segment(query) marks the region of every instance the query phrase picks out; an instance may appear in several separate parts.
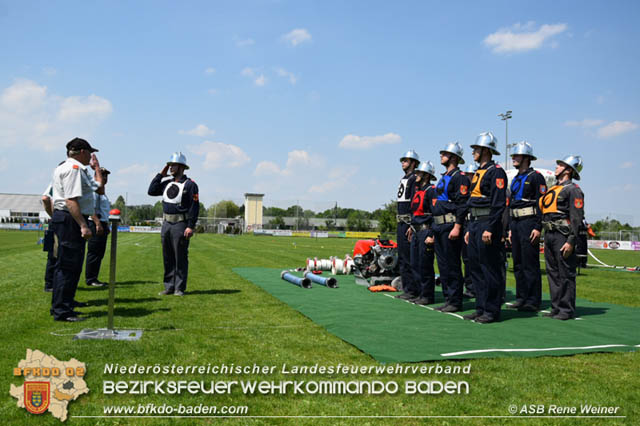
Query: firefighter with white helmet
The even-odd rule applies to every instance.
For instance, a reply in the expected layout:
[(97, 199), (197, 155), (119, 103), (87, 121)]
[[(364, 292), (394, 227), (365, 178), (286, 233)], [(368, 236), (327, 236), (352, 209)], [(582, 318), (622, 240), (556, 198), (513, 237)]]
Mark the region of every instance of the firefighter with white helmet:
[(412, 220), (407, 236), (410, 242), (410, 262), (413, 275), (413, 288), (411, 293), (418, 295), (409, 301), (421, 305), (434, 304), (435, 279), (432, 222), (431, 208), (433, 199), (435, 199), (435, 189), (429, 182), (436, 179), (435, 166), (429, 161), (421, 162), (415, 171), (416, 179), (415, 192), (411, 204)]
[(458, 166), (464, 163), (462, 146), (457, 142), (450, 142), (440, 152), (440, 163), (447, 169), (436, 185), (436, 198), (432, 205), (433, 220), (434, 246), (445, 303), (435, 309), (445, 312), (456, 312), (462, 310), (463, 298), (463, 279), (461, 267), (462, 231), (465, 222), (466, 202), (469, 195), (470, 180), (463, 174)]
[(148, 189), (148, 194), (152, 196), (163, 196), (163, 222), (161, 236), (163, 250), (164, 270), (164, 289), (159, 295), (170, 295), (183, 296), (186, 290), (188, 273), (188, 248), (190, 239), (193, 235), (199, 212), (199, 202), (198, 187), (195, 182), (185, 175), (184, 171), (189, 168), (185, 156), (180, 152), (174, 152), (161, 172), (154, 177)]
[(503, 216), (506, 206), (506, 195), (507, 177), (505, 171), (492, 160), (492, 156), (500, 154), (497, 148), (497, 139), (490, 131), (479, 134), (472, 146), (474, 160), (480, 164), (473, 177), (471, 184), (470, 196), (468, 200), (469, 220), (468, 230), (464, 237), (468, 245), (468, 255), (476, 298), (476, 309), (474, 313), (464, 316), (465, 319), (472, 320), (481, 323), (489, 323), (499, 321), (504, 287), (502, 270), (503, 266)]
[(402, 287), (404, 292), (395, 297), (406, 300), (418, 296), (411, 291), (414, 289), (411, 269), (410, 264), (410, 244), (407, 235), (411, 221), (411, 202), (413, 198), (415, 190), (415, 169), (420, 164), (419, 155), (415, 150), (408, 150), (400, 159), (401, 164), (404, 175), (401, 179), (397, 194), (397, 232), (398, 262), (402, 283)]
[(511, 182), (509, 198), (509, 217), (508, 221), (509, 233), (512, 249), (513, 267), (516, 284), (516, 300), (509, 307), (520, 311), (535, 312), (539, 310), (541, 302), (541, 277), (539, 257), (539, 245), (542, 226), (542, 215), (538, 207), (538, 200), (546, 191), (546, 183), (544, 177), (531, 166), (531, 162), (536, 160), (532, 147), (526, 140), (517, 143), (511, 156), (514, 167), (518, 169), (518, 173)]
[(579, 180), (583, 166), (581, 156), (570, 155), (558, 161), (555, 172), (557, 183), (546, 192), (539, 200), (539, 207), (543, 216), (542, 221), (545, 232), (544, 239), (544, 248), (546, 271), (550, 290), (552, 310), (546, 315), (560, 321), (575, 318), (576, 280), (577, 258), (575, 248), (584, 216), (584, 194), (577, 184), (573, 180)]

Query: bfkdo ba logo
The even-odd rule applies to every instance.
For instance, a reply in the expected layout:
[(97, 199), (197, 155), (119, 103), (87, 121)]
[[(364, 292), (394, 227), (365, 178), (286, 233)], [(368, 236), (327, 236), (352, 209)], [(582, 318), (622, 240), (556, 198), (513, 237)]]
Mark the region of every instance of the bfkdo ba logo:
[(26, 410), (34, 414), (41, 414), (45, 412), (49, 406), (50, 400), (50, 382), (24, 381), (24, 395), (25, 397), (24, 402)]
[(69, 404), (90, 391), (85, 381), (86, 365), (74, 358), (64, 361), (59, 360), (53, 356), (37, 350), (27, 349), (25, 358), (20, 361), (17, 366), (13, 368), (13, 375), (15, 380), (22, 379), (23, 381), (20, 385), (10, 384), (9, 394), (17, 400), (17, 406), (32, 414), (38, 415), (48, 413), (63, 422), (67, 420)]

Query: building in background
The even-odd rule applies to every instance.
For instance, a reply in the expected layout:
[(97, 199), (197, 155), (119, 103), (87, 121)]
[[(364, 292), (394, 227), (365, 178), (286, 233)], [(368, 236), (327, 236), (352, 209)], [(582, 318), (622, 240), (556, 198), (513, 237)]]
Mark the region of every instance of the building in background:
[(16, 223), (20, 222), (35, 223), (45, 223), (49, 218), (41, 202), (41, 195), (23, 194), (14, 194), (0, 193), (0, 221), (3, 223)]
[(259, 229), (262, 229), (263, 219), (263, 200), (264, 194), (250, 193), (245, 193), (244, 210), (244, 232), (248, 232)]

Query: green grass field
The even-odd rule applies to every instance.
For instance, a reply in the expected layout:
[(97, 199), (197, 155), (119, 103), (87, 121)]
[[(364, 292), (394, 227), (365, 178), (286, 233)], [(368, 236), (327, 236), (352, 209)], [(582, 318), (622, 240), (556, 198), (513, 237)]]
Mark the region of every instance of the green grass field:
[[(272, 296), (236, 275), (231, 268), (245, 266), (288, 268), (302, 266), (307, 257), (341, 256), (352, 250), (354, 240), (210, 235), (197, 235), (191, 242), (188, 294), (183, 298), (157, 296), (162, 289), (162, 260), (159, 234), (119, 234), (115, 328), (144, 328), (143, 339), (133, 342), (103, 341), (71, 341), (72, 335), (84, 328), (106, 327), (107, 290), (86, 287), (81, 279), (76, 299), (90, 303), (90, 307), (81, 309), (89, 319), (77, 324), (54, 322), (49, 314), (50, 294), (43, 292), (43, 278), (46, 255), (37, 244), (36, 232), (0, 231), (0, 266), (2, 345), (0, 352), (0, 369), (4, 394), (0, 408), (2, 424), (58, 424), (50, 414), (34, 416), (19, 408), (8, 392), (10, 383), (21, 384), (23, 380), (12, 377), (12, 370), (24, 356), (27, 348), (40, 350), (61, 360), (75, 358), (87, 364), (86, 381), (91, 391), (70, 404), (68, 424), (207, 424), (223, 422), (239, 424), (425, 424), (638, 424), (640, 420), (640, 356), (637, 352), (588, 354), (563, 357), (516, 358), (439, 362), (443, 366), (471, 365), (470, 375), (286, 375), (279, 372), (272, 375), (110, 375), (103, 372), (106, 363), (153, 365), (193, 365), (222, 364), (275, 366), (288, 365), (378, 365), (372, 358), (329, 333)], [(392, 395), (245, 395), (239, 391), (222, 395), (105, 395), (102, 390), (104, 380), (153, 380), (357, 380), (406, 381), (431, 380), (464, 380), (469, 382), (469, 395), (407, 395), (402, 392)], [(392, 416), (380, 418), (183, 418), (80, 418), (76, 416), (103, 416), (103, 407), (113, 405), (136, 405), (152, 403), (163, 404), (248, 406), (248, 416)], [(640, 308), (640, 274), (587, 268), (578, 278), (578, 298)], [(395, 416), (509, 416), (509, 405), (578, 406), (582, 404), (619, 407), (620, 419), (540, 418), (407, 418)], [(640, 266), (640, 252), (596, 252), (603, 262)], [(107, 282), (109, 252), (106, 254), (101, 279)], [(513, 274), (509, 274), (508, 286), (513, 287)], [(548, 285), (543, 275), (543, 290)]]

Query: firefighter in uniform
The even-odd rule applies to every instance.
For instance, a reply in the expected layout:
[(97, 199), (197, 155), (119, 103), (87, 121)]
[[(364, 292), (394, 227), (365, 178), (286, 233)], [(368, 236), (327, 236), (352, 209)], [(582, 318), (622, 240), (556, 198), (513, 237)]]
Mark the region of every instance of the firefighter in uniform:
[[(463, 275), (464, 283), (464, 288), (463, 297), (468, 298), (475, 298), (475, 293), (473, 287), (473, 283), (471, 278), (471, 274), (468, 257), (468, 244), (465, 242), (463, 242), (461, 253), (464, 266), (464, 271)], [(470, 164), (465, 168), (464, 174), (470, 181), (478, 168), (478, 164), (474, 162)], [(463, 235), (467, 233), (468, 227), (468, 221), (465, 221), (465, 224), (463, 228)]]
[[(104, 194), (94, 193), (95, 213), (89, 219), (89, 225), (94, 236), (88, 241), (85, 269), (85, 281), (88, 286), (103, 287), (108, 284), (98, 280), (99, 272), (106, 248), (108, 236), (110, 232), (108, 220), (111, 207), (108, 197)], [(103, 186), (106, 186), (110, 171), (104, 168), (101, 168), (103, 179)]]
[(481, 323), (488, 323), (499, 321), (500, 317), (503, 289), (503, 278), (502, 269), (504, 264), (502, 254), (503, 215), (506, 207), (506, 195), (507, 177), (505, 171), (492, 160), (492, 155), (500, 155), (496, 148), (497, 140), (491, 132), (484, 132), (479, 135), (472, 146), (474, 161), (481, 164), (473, 177), (471, 185), (471, 193), (467, 204), (469, 208), (469, 220), (468, 231), (465, 235), (465, 239), (468, 245), (468, 254), (476, 297), (476, 312), (464, 316), (465, 319), (472, 320)]
[(469, 195), (469, 180), (460, 170), (458, 165), (464, 164), (463, 149), (457, 141), (448, 144), (440, 152), (441, 164), (447, 169), (436, 185), (436, 197), (432, 202), (432, 211), (434, 224), (433, 229), (435, 244), (435, 251), (445, 303), (435, 309), (445, 312), (456, 312), (462, 310), (463, 298), (463, 278), (461, 269), (462, 231), (464, 225), (466, 210), (466, 202)]
[(544, 177), (531, 166), (531, 162), (536, 160), (531, 145), (525, 141), (517, 143), (511, 156), (514, 167), (518, 169), (518, 173), (511, 182), (509, 200), (509, 239), (511, 243), (514, 273), (516, 284), (516, 300), (509, 307), (520, 311), (535, 312), (539, 310), (541, 302), (541, 277), (539, 255), (539, 247), (542, 224), (542, 216), (538, 207), (538, 200), (546, 191), (546, 183)]
[(435, 279), (434, 267), (433, 234), (431, 229), (432, 225), (431, 200), (435, 198), (435, 189), (429, 182), (436, 179), (434, 165), (430, 162), (421, 162), (415, 171), (416, 179), (415, 192), (411, 204), (412, 220), (407, 235), (410, 245), (410, 260), (413, 276), (414, 293), (418, 296), (408, 300), (416, 304), (425, 305), (434, 304)]
[(552, 310), (546, 315), (560, 321), (575, 318), (576, 280), (577, 258), (575, 248), (584, 217), (584, 195), (581, 189), (571, 179), (579, 180), (583, 165), (581, 156), (570, 155), (558, 161), (555, 172), (557, 183), (546, 192), (539, 200), (539, 206), (543, 216), (544, 242), (544, 249), (546, 270), (550, 291)]
[[(190, 239), (193, 235), (199, 212), (199, 204), (198, 187), (195, 182), (184, 175), (184, 171), (189, 168), (186, 161), (186, 157), (180, 152), (175, 152), (171, 157), (162, 171), (153, 178), (148, 190), (148, 196), (163, 196), (163, 223), (161, 233), (164, 267), (164, 289), (159, 295), (170, 295), (183, 296), (186, 290), (188, 274), (188, 249)], [(172, 176), (166, 176), (168, 171)]]
[(398, 263), (402, 285), (403, 293), (395, 297), (406, 300), (417, 297), (418, 288), (414, 286), (410, 262), (410, 243), (407, 236), (411, 221), (411, 202), (413, 198), (415, 189), (415, 175), (414, 170), (420, 163), (418, 153), (413, 150), (409, 150), (400, 159), (404, 175), (400, 182), (397, 194), (397, 237)]
[[(102, 174), (97, 159), (93, 153), (98, 151), (83, 139), (75, 138), (66, 145), (68, 159), (56, 168), (53, 174), (53, 209), (52, 226), (54, 230), (54, 256), (56, 260), (53, 282), (53, 288), (51, 312), (55, 320), (73, 322), (85, 320), (73, 308), (87, 305), (85, 303), (75, 302), (74, 299), (83, 264), (86, 240), (90, 239), (92, 234), (87, 222), (88, 217), (94, 213), (94, 204), (93, 191), (103, 192), (102, 183)], [(89, 174), (86, 166), (92, 163), (96, 174), (95, 181)]]

